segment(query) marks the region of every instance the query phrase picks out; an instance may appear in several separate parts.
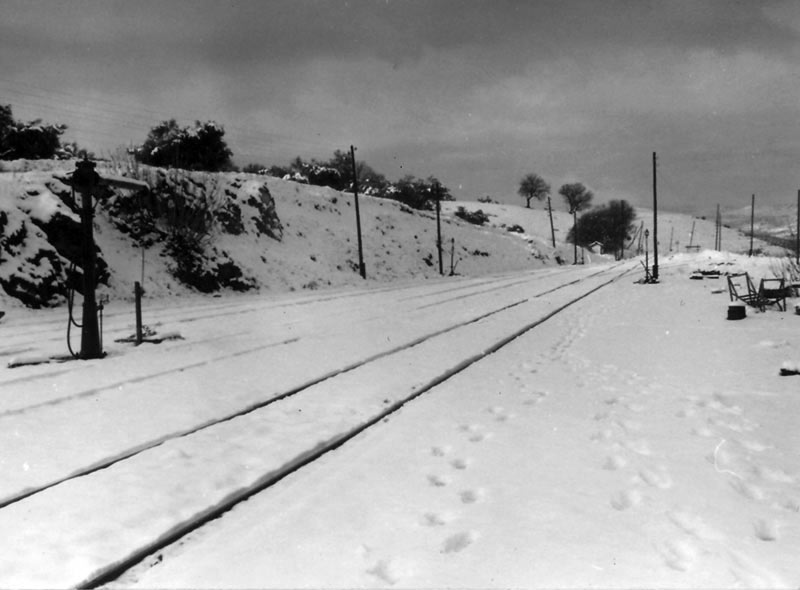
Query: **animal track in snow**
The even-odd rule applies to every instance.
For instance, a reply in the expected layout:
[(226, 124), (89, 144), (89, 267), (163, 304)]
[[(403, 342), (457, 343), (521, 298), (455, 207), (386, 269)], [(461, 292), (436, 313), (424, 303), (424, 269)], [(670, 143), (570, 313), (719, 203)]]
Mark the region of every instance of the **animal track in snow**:
[(450, 553), (459, 552), (465, 549), (473, 543), (477, 538), (477, 534), (473, 531), (468, 531), (466, 532), (462, 532), (449, 536), (443, 543), (441, 551), (443, 553)]

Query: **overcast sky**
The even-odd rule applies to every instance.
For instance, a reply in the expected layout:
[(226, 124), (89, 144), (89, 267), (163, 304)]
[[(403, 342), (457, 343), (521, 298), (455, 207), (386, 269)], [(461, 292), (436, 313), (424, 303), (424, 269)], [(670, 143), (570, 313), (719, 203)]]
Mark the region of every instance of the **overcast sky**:
[(172, 117), (183, 125), (210, 119), (222, 124), (237, 163), (287, 164), (293, 157), (328, 159), (335, 150), (357, 146), (357, 156), (393, 180), (406, 174), (438, 177), (460, 200), (489, 196), (502, 201), (523, 203), (516, 193), (521, 176), (532, 171), (541, 175), (556, 189), (565, 182), (582, 181), (602, 200), (623, 198), (640, 205), (652, 200), (652, 152), (659, 157), (659, 203), (664, 207), (712, 214), (717, 202), (727, 209), (748, 205), (753, 192), (759, 202), (794, 203), (800, 184), (800, 2), (599, 0), (573, 1), (376, 0), (159, 1), (40, 2), (0, 0), (0, 104), (12, 104), (15, 117), (68, 124), (66, 138), (103, 155), (123, 145), (143, 143), (151, 126)]

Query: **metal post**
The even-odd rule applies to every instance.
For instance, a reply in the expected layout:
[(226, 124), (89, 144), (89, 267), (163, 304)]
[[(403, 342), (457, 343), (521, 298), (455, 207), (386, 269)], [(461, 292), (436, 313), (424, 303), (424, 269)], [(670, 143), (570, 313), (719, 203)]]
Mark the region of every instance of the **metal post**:
[(657, 230), (658, 226), (657, 215), (658, 208), (657, 203), (657, 182), (656, 178), (657, 160), (656, 152), (653, 152), (653, 217), (654, 255), (654, 260), (652, 276), (654, 281), (657, 281), (659, 277), (658, 268), (658, 234)]
[(450, 276), (454, 276), (455, 272), (454, 271), (455, 268), (454, 263), (455, 239), (455, 238), (451, 238), (451, 242), (450, 265)]
[(83, 295), (82, 331), (80, 359), (93, 359), (102, 357), (102, 348), (100, 340), (95, 293), (96, 273), (96, 255), (93, 234), (93, 193), (99, 177), (95, 171), (95, 163), (87, 160), (76, 162), (76, 169), (73, 175), (73, 183), (82, 196), (81, 222), (82, 226)]
[(351, 158), (353, 173), (353, 186), (355, 203), (355, 207), (357, 227), (358, 251), (359, 257), (359, 268), (360, 274), (363, 279), (366, 279), (366, 273), (363, 255), (363, 248), (361, 228), (360, 214), (358, 196), (358, 187), (356, 163), (354, 152), (355, 152), (355, 148), (351, 144)]
[(754, 226), (754, 214), (755, 196), (753, 193), (751, 203), (751, 223), (750, 242), (749, 257), (752, 257), (753, 253)]

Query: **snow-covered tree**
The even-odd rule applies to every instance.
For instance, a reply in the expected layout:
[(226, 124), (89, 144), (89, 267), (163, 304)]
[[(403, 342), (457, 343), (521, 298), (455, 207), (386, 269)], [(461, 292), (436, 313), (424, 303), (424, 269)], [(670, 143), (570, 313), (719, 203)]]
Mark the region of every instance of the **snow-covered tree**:
[(155, 166), (208, 171), (222, 171), (234, 169), (231, 159), (232, 153), (223, 138), (225, 133), (223, 127), (212, 121), (202, 123), (197, 120), (194, 127), (180, 127), (174, 119), (162, 122), (151, 129), (143, 145), (133, 151), (137, 160), (143, 163)]
[(60, 138), (66, 129), (66, 125), (59, 125), (43, 124), (41, 120), (36, 120), (28, 122), (15, 121), (12, 114), (11, 105), (0, 105), (0, 159), (10, 160), (15, 159), (49, 159), (55, 157), (60, 147)]

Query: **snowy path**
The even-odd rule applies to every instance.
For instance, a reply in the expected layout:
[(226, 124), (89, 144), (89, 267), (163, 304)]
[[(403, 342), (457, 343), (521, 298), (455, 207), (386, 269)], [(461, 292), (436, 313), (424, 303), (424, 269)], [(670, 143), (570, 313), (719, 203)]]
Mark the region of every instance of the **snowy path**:
[[(451, 282), (267, 305), (257, 301), (204, 307), (204, 318), (163, 310), (161, 322), (172, 330), (172, 322), (182, 322), (185, 341), (113, 353), (108, 359), (69, 366), (26, 367), (3, 373), (4, 394), (0, 414), (4, 470), (10, 475), (1, 483), (6, 506), (0, 513), (0, 529), (7, 531), (0, 556), (3, 586), (60, 586), (78, 584), (191, 528), (195, 522), (266, 486), (325, 449), (459, 371), (529, 327), (612, 280), (623, 271), (571, 270), (483, 280)], [(33, 347), (23, 325), (16, 334), (11, 325), (11, 347)], [(110, 331), (124, 331), (111, 314)], [(25, 458), (15, 466), (10, 458)], [(41, 331), (27, 330), (38, 339)]]

